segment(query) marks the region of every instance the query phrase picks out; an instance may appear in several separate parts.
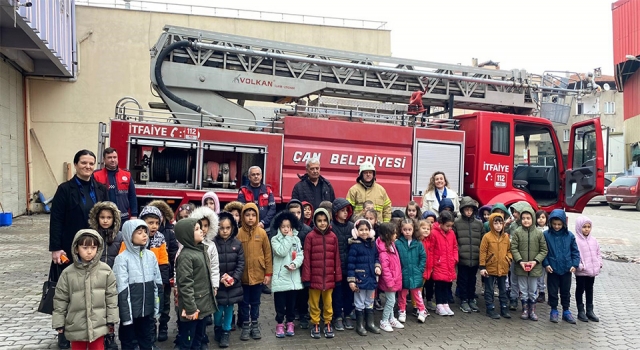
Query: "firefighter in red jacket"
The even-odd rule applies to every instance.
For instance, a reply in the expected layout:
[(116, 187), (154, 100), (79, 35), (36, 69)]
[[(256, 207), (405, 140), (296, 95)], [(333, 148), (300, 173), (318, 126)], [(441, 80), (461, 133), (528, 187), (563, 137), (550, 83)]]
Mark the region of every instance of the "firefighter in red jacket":
[(239, 191), (237, 200), (244, 204), (253, 202), (258, 206), (260, 219), (259, 226), (264, 229), (267, 233), (271, 235), (269, 231), (271, 221), (274, 217), (276, 213), (276, 208), (275, 201), (272, 189), (270, 185), (262, 184), (262, 172), (260, 167), (256, 166), (253, 166), (248, 169), (249, 184), (248, 186), (242, 186)]
[(135, 219), (138, 215), (138, 209), (137, 200), (134, 182), (131, 178), (131, 173), (118, 167), (118, 159), (116, 149), (109, 147), (104, 150), (103, 155), (105, 163), (105, 167), (94, 172), (94, 177), (97, 182), (104, 184), (107, 188), (109, 195), (109, 199), (116, 204), (121, 213), (121, 220), (122, 224), (129, 219)]

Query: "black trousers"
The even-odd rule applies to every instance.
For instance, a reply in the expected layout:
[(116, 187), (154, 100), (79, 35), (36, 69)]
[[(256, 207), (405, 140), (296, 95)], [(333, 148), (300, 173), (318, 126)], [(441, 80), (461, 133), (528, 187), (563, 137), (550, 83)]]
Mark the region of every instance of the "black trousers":
[(570, 305), (570, 292), (572, 280), (572, 274), (568, 272), (562, 275), (559, 275), (554, 272), (554, 273), (547, 274), (547, 280), (548, 298), (549, 304), (552, 309), (557, 309), (558, 305), (558, 292), (560, 292), (560, 299), (563, 311), (568, 310)]
[(429, 301), (433, 299), (434, 294), (435, 282), (431, 279), (425, 281), (423, 286), (424, 290), (424, 300)]
[(137, 341), (140, 350), (151, 350), (155, 341), (155, 321), (154, 316), (150, 315), (144, 317), (134, 318), (132, 324), (124, 326), (120, 324), (119, 331), (119, 336), (121, 343), (121, 349), (135, 349), (135, 341)]
[(435, 292), (436, 304), (448, 304), (449, 300), (449, 296), (451, 291), (452, 286), (452, 282), (434, 281), (435, 287)]
[(346, 283), (346, 278), (343, 277), (343, 282), (337, 283), (332, 293), (332, 306), (334, 315), (333, 318), (336, 319), (346, 317), (352, 313), (355, 308), (354, 305), (354, 293), (349, 287), (348, 283)]
[(170, 284), (163, 284), (163, 294), (162, 303), (160, 306), (160, 314), (159, 321), (161, 324), (163, 323), (167, 324), (170, 320), (171, 305), (171, 301), (173, 293)]
[(309, 315), (309, 307), (308, 303), (309, 293), (309, 289), (308, 287), (304, 287), (303, 289), (297, 291), (296, 302), (296, 306), (297, 312), (301, 319), (306, 316)]
[(457, 287), (459, 288), (459, 296), (462, 301), (469, 301), (474, 299), (475, 295), (476, 277), (478, 269), (478, 266), (473, 266), (473, 267), (458, 265)]
[(290, 290), (292, 291), (274, 292), (274, 301), (276, 313), (275, 319), (278, 324), (283, 323), (286, 317), (286, 322), (294, 322), (295, 318), (295, 312), (296, 300), (298, 292), (297, 290)]
[(583, 293), (586, 294), (586, 305), (593, 305), (593, 288), (595, 280), (595, 277), (581, 276), (576, 276), (576, 286), (575, 297), (577, 305), (583, 304), (583, 298), (582, 300)]
[(205, 327), (206, 325), (204, 319), (198, 319), (200, 320), (188, 321), (182, 321), (181, 324), (179, 346), (180, 350), (184, 350), (199, 349), (202, 347), (202, 341), (205, 336)]
[(486, 281), (484, 285), (484, 297), (487, 310), (495, 308), (494, 303), (494, 285), (497, 280), (498, 286), (500, 307), (502, 308), (508, 306), (509, 299), (507, 295), (506, 288), (506, 283), (507, 275), (503, 276), (490, 276), (486, 277)]

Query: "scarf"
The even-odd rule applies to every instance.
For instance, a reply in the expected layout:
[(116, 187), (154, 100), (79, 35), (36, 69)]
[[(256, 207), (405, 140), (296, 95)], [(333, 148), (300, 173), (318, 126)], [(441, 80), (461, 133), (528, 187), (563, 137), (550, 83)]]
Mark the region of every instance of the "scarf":
[(447, 188), (445, 187), (444, 186), (442, 198), (440, 198), (439, 190), (436, 187), (435, 192), (435, 193), (438, 203), (440, 203), (441, 199), (446, 198), (447, 198)]
[[(81, 197), (84, 206), (85, 204), (86, 206), (86, 198), (83, 190), (83, 186), (81, 182), (77, 176), (74, 177), (76, 183), (79, 188)], [(91, 199), (94, 205), (97, 201), (94, 184), (93, 183), (90, 178), (89, 182), (90, 184), (90, 195)]]

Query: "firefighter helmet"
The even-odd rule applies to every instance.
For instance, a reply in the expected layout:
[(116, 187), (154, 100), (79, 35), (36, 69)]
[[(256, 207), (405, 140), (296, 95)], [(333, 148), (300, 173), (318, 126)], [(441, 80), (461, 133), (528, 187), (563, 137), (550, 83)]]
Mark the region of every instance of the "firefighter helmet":
[(376, 171), (375, 167), (371, 162), (367, 161), (361, 164), (359, 170), (359, 174), (362, 174), (363, 171), (371, 171), (375, 172)]

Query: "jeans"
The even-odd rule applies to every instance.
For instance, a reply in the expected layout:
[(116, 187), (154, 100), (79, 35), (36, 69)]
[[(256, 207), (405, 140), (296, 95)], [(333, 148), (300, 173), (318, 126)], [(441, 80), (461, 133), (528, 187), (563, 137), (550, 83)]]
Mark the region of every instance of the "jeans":
[(358, 311), (362, 311), (365, 309), (372, 309), (375, 297), (375, 290), (359, 290), (353, 293), (354, 297), (355, 309)]
[(509, 300), (506, 291), (506, 276), (491, 276), (491, 275), (487, 277), (486, 282), (484, 286), (484, 297), (487, 310), (495, 308), (494, 303), (494, 286), (497, 281), (498, 285), (500, 307), (507, 307)]
[(473, 267), (458, 265), (458, 272), (457, 285), (459, 288), (459, 296), (462, 301), (467, 301), (475, 299), (476, 276), (478, 271), (478, 266), (471, 266)]
[(382, 317), (382, 321), (386, 321), (390, 320), (394, 318), (394, 307), (396, 300), (396, 292), (385, 292), (385, 299), (386, 299), (383, 311)]
[(558, 291), (560, 292), (561, 306), (562, 304), (563, 311), (568, 310), (570, 305), (570, 292), (572, 280), (572, 273), (568, 272), (562, 275), (559, 275), (555, 273), (551, 273), (547, 275), (547, 280), (548, 298), (549, 304), (552, 309), (557, 309), (558, 303)]
[(137, 340), (140, 350), (151, 350), (155, 342), (155, 320), (153, 316), (149, 315), (144, 317), (134, 318), (132, 324), (124, 326), (121, 324), (119, 328), (119, 336), (121, 343), (121, 349), (134, 349), (135, 347), (134, 341)]
[(243, 289), (242, 314), (242, 321), (247, 322), (252, 321), (257, 322), (259, 316), (260, 300), (264, 286), (262, 283), (254, 285), (242, 285)]
[(278, 324), (280, 324), (284, 322), (286, 315), (286, 322), (294, 322), (295, 318), (295, 311), (297, 290), (289, 290), (291, 291), (274, 292), (274, 301), (276, 313), (275, 319)]
[(335, 288), (333, 290), (332, 301), (332, 305), (333, 311), (337, 318), (341, 318), (345, 317), (349, 315), (353, 312), (354, 308), (353, 304), (354, 302), (354, 292), (350, 288), (348, 283), (344, 283), (345, 279), (344, 278), (342, 283), (337, 283)]
[(522, 276), (518, 276), (519, 289), (521, 293), (521, 300), (526, 301), (535, 301), (537, 297), (537, 277)]
[(425, 308), (421, 293), (421, 288), (415, 288), (410, 290), (408, 289), (403, 289), (399, 292), (398, 303), (398, 309), (401, 311), (406, 312), (407, 294), (411, 293), (412, 302), (414, 300), (419, 311), (424, 311)]
[(595, 280), (595, 277), (583, 276), (576, 276), (576, 283), (575, 298), (578, 305), (582, 305), (582, 296), (584, 292), (586, 295), (586, 305), (593, 305), (593, 288)]
[(221, 327), (225, 331), (230, 331), (232, 326), (232, 321), (234, 306), (233, 304), (224, 306), (218, 304), (218, 311), (215, 312), (214, 317), (214, 325)]
[(515, 262), (512, 262), (509, 272), (510, 290), (510, 298), (513, 299), (518, 299), (520, 291), (519, 286), (518, 277), (520, 277), (515, 274), (514, 268), (515, 270)]
[(180, 350), (200, 349), (202, 345), (202, 341), (205, 336), (205, 321), (201, 319), (197, 320), (189, 321), (182, 321), (181, 337), (179, 342)]
[(452, 282), (435, 281), (435, 290), (436, 304), (448, 304), (449, 300), (449, 295), (451, 290), (452, 284)]
[(544, 293), (545, 292), (547, 287), (546, 284), (546, 276), (547, 274), (545, 269), (543, 267), (543, 272), (541, 277), (538, 277), (537, 281), (537, 285), (538, 293), (542, 292)]
[(332, 299), (332, 295), (333, 289), (325, 290), (309, 289), (309, 300), (310, 318), (312, 324), (320, 324), (320, 298), (322, 298), (323, 306), (323, 314), (324, 322), (327, 324), (331, 323), (333, 316)]

